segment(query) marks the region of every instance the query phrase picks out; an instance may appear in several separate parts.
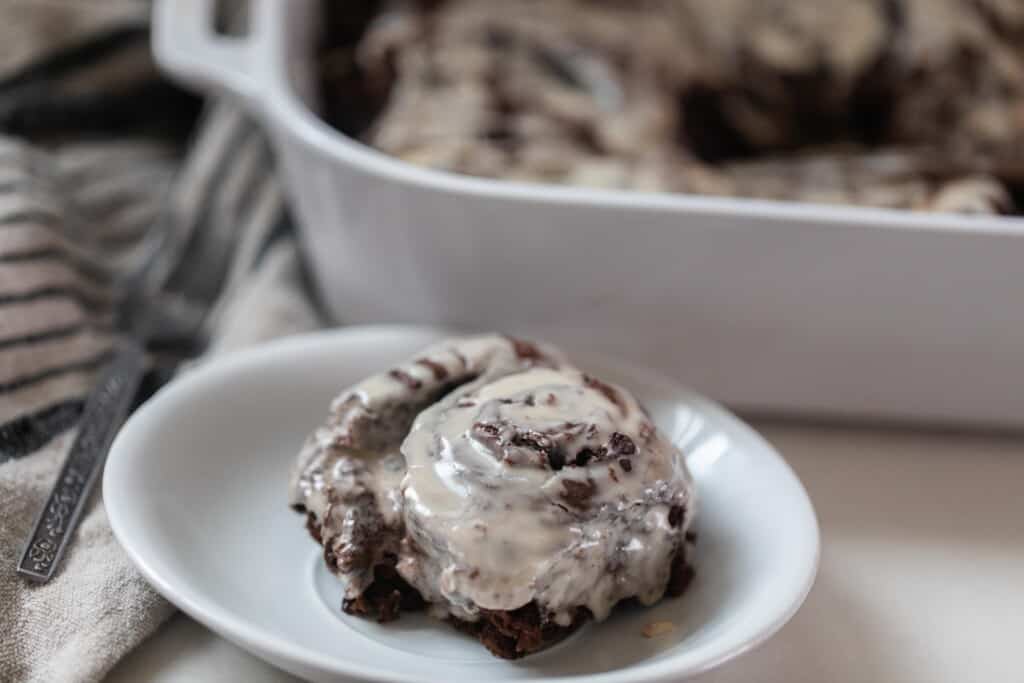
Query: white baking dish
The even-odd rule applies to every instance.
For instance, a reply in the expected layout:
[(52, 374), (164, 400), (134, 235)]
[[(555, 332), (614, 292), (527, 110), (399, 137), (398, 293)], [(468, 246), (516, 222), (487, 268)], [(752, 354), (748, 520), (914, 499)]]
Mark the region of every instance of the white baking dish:
[(188, 84), (234, 96), (263, 121), (273, 140), (319, 285), (332, 312), (343, 322), (394, 321), (439, 323), (508, 330), (626, 356), (660, 367), (702, 391), (741, 408), (775, 412), (1010, 425), (1024, 425), (1024, 220), (1006, 218), (916, 214), (894, 211), (571, 188), (491, 181), (424, 169), (387, 157), (341, 134), (316, 117), (312, 49), (320, 0), (253, 0), (249, 33), (244, 39), (216, 35), (211, 28), (212, 0), (161, 0), (155, 9), (155, 54), (164, 68)]

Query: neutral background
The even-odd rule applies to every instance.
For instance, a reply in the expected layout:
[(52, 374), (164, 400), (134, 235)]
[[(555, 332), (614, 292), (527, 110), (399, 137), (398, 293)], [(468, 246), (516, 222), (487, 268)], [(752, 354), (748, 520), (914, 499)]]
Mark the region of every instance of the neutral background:
[[(1021, 647), (1024, 620), (1024, 435), (983, 435), (900, 429), (815, 426), (757, 420), (753, 423), (787, 458), (810, 492), (822, 528), (823, 554), (817, 582), (802, 610), (778, 635), (754, 652), (697, 679), (700, 683), (906, 681), (1024, 681)], [(109, 683), (202, 683), (220, 681), (282, 682), (295, 680), (230, 644), (183, 615), (177, 616), (114, 670)]]

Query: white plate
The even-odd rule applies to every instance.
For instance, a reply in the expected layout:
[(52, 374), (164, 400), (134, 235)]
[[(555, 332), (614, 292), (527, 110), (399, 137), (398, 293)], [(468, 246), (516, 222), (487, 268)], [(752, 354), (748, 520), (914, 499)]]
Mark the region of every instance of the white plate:
[[(296, 337), (235, 354), (191, 371), (161, 391), (131, 418), (113, 444), (104, 479), (104, 497), (113, 531), (139, 569), (162, 594), (193, 617), (230, 640), (285, 670), (318, 681), (367, 680), (412, 682), (445, 681), (550, 680), (616, 683), (675, 680), (716, 666), (765, 640), (794, 615), (814, 581), (819, 551), (818, 529), (812, 506), (800, 482), (774, 449), (733, 415), (658, 375), (602, 359), (577, 355), (581, 366), (637, 392), (661, 427), (683, 447), (698, 487), (696, 578), (682, 598), (666, 600), (651, 609), (620, 609), (605, 623), (587, 625), (564, 642), (543, 653), (512, 662), (495, 659), (478, 644), (445, 624), (412, 614), (386, 626), (341, 614), (339, 583), (323, 569), (319, 549), (305, 531), (302, 517), (287, 508), (286, 481), (294, 456), (305, 435), (324, 418), (329, 400), (342, 388), (409, 355), (443, 335), (440, 330), (409, 327), (365, 327)], [(676, 625), (670, 633), (650, 639), (640, 635), (645, 624), (663, 619)]]

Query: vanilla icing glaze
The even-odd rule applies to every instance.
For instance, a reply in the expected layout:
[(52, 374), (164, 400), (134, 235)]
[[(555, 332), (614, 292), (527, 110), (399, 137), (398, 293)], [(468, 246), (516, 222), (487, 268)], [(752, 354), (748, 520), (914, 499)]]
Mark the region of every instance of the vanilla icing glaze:
[(420, 592), (436, 615), (475, 620), (481, 610), (513, 610), (534, 600), (548, 618), (567, 626), (578, 609), (585, 608), (602, 621), (618, 601), (631, 596), (648, 605), (663, 597), (674, 557), (685, 552), (685, 534), (695, 513), (695, 492), (681, 452), (663, 436), (631, 393), (590, 376), (569, 364), (559, 351), (495, 335), (450, 340), (429, 349), (410, 362), (362, 382), (335, 399), (327, 423), (311, 435), (299, 455), (291, 486), (291, 502), (309, 512), (323, 543), (338, 559), (334, 570), (348, 581), (346, 597), (355, 598), (371, 583), (375, 564), (392, 561), (400, 575)]

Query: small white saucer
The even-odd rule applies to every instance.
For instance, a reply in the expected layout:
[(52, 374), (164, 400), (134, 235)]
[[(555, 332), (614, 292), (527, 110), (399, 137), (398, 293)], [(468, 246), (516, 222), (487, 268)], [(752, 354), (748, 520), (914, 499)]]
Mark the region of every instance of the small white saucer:
[[(759, 644), (781, 627), (799, 607), (813, 583), (819, 555), (819, 533), (812, 506), (800, 482), (775, 450), (752, 430), (722, 408), (649, 371), (585, 355), (574, 355), (581, 367), (633, 390), (650, 410), (656, 422), (683, 447), (699, 491), (695, 579), (685, 594), (647, 609), (621, 608), (607, 622), (589, 625), (548, 651), (513, 662), (495, 659), (479, 643), (426, 616), (408, 615), (384, 626), (340, 613), (341, 585), (323, 568), (318, 547), (304, 529), (304, 519), (287, 506), (286, 485), (294, 455), (306, 434), (324, 418), (329, 401), (342, 388), (405, 357), (445, 335), (441, 330), (412, 327), (362, 327), (295, 337), (228, 356), (191, 371), (161, 391), (130, 418), (113, 445), (104, 477), (104, 500), (115, 535), (149, 581), (174, 604), (221, 635), (287, 671), (315, 681), (463, 682), (555, 679), (563, 683), (633, 683), (676, 680), (709, 669)], [(646, 624), (671, 621), (673, 630), (650, 639), (641, 635)]]

